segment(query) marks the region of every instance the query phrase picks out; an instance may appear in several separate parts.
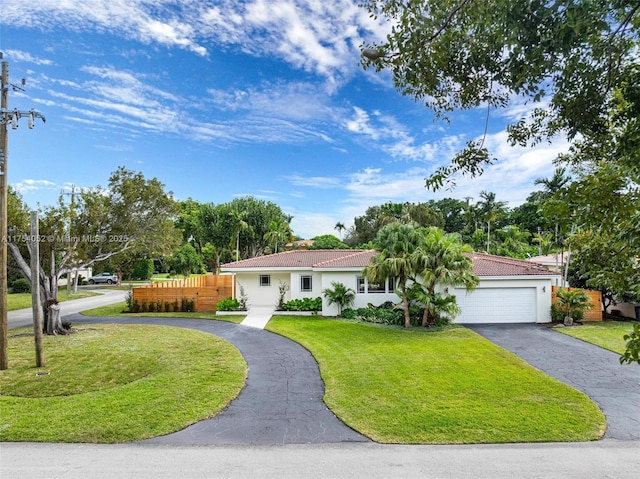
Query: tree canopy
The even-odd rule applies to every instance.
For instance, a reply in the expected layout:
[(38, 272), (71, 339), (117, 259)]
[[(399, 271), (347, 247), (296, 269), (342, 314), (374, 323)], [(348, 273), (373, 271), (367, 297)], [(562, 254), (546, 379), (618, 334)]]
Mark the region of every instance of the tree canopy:
[[(570, 137), (600, 135), (609, 129), (611, 102), (616, 93), (633, 84), (637, 69), (640, 20), (640, 4), (635, 0), (499, 0), (490, 2), (474, 0), (427, 0), (406, 2), (402, 0), (365, 0), (362, 5), (374, 16), (386, 17), (393, 26), (384, 43), (365, 45), (363, 52), (363, 66), (391, 70), (396, 88), (403, 94), (422, 101), (439, 116), (446, 116), (450, 111), (484, 106), (488, 109), (506, 107), (513, 98), (520, 97), (533, 104), (530, 115), (512, 124), (508, 130), (511, 143), (526, 144), (563, 133)], [(441, 168), (427, 180), (427, 186), (437, 188), (454, 181), (457, 174), (479, 175), (493, 159), (482, 142), (470, 141), (466, 150), (458, 154), (449, 165)]]
[[(50, 333), (65, 333), (57, 317), (50, 321), (50, 307), (57, 302), (57, 281), (67, 269), (82, 269), (118, 255), (127, 255), (133, 262), (141, 252), (150, 255), (161, 255), (170, 253), (177, 244), (178, 234), (174, 227), (175, 203), (170, 192), (165, 192), (163, 184), (155, 178), (147, 180), (144, 175), (119, 167), (109, 178), (108, 186), (84, 189), (73, 195), (69, 204), (61, 194), (57, 205), (43, 208), (40, 213), (40, 271), (39, 276), (46, 329)], [(29, 263), (28, 226), (25, 220), (28, 209), (19, 195), (12, 191), (9, 196), (8, 223), (10, 232), (8, 247), (15, 261), (15, 266), (28, 280), (32, 281)]]

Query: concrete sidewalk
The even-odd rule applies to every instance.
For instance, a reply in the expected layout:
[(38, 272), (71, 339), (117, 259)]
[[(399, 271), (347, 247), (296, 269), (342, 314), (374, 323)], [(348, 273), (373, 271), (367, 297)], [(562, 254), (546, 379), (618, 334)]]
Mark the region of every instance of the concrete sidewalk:
[(271, 307), (251, 307), (249, 310), (247, 315), (241, 323), (243, 326), (247, 326), (260, 329), (264, 329), (266, 325), (269, 321), (274, 313), (274, 309)]

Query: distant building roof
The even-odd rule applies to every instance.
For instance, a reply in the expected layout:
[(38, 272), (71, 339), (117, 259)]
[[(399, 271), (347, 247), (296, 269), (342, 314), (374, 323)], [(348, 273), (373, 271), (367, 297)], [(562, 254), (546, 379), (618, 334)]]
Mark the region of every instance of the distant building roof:
[(541, 264), (547, 266), (562, 266), (570, 255), (569, 251), (564, 253), (550, 254), (547, 255), (535, 256), (527, 259), (527, 261), (534, 263)]
[[(241, 271), (279, 269), (340, 269), (363, 268), (368, 265), (377, 252), (373, 250), (294, 250), (258, 257), (225, 264), (221, 269), (225, 271)], [(480, 253), (469, 253), (468, 256), (472, 258), (474, 266), (474, 273), (479, 276), (505, 276), (552, 275), (557, 274), (539, 265), (527, 261)]]

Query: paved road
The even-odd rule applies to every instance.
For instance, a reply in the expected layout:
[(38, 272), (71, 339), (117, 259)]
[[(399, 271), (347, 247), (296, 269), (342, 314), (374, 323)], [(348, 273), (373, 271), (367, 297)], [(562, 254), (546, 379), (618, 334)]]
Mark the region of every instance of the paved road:
[(640, 441), (640, 367), (635, 364), (622, 366), (619, 362), (619, 355), (545, 327), (531, 324), (487, 324), (485, 325), (469, 325), (468, 327), (495, 343), (510, 351), (547, 374), (585, 393), (595, 401), (606, 416), (608, 426), (605, 434), (605, 438)]
[[(224, 410), (214, 418), (200, 422), (175, 433), (145, 441), (151, 444), (196, 445), (261, 445), (364, 442), (370, 441), (345, 425), (323, 403), (324, 387), (316, 361), (308, 351), (297, 343), (271, 332), (227, 322), (163, 318), (146, 318), (135, 321), (143, 323), (187, 327), (214, 334), (228, 341), (238, 348), (247, 362), (248, 370), (245, 386), (238, 397)], [(132, 323), (130, 318), (99, 318), (91, 319), (77, 315), (68, 317), (75, 324), (82, 322), (103, 322)]]
[(132, 478), (141, 479), (210, 478), (312, 479), (316, 478), (385, 479), (404, 478), (489, 479), (568, 479), (637, 479), (640, 468), (640, 446), (637, 442), (604, 441), (575, 444), (526, 444), (447, 446), (408, 446), (365, 443), (270, 446), (189, 446), (44, 444), (14, 443), (1, 445), (0, 477), (10, 479), (109, 479)]
[[(85, 310), (119, 302), (124, 301), (127, 291), (120, 290), (98, 289), (94, 291), (102, 295), (61, 302), (60, 304), (61, 310), (61, 316), (64, 317), (75, 314)], [(9, 329), (25, 326), (31, 326), (33, 322), (32, 308), (30, 308), (8, 312), (8, 325)]]

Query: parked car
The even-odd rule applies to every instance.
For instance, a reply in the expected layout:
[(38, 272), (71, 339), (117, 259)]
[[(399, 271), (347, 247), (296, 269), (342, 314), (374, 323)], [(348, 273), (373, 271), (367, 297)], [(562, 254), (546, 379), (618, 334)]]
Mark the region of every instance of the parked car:
[(88, 281), (91, 284), (98, 284), (100, 283), (113, 284), (117, 283), (117, 276), (111, 273), (106, 272), (90, 277)]

